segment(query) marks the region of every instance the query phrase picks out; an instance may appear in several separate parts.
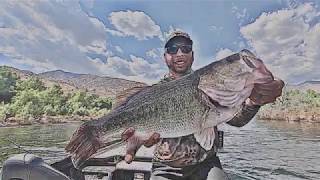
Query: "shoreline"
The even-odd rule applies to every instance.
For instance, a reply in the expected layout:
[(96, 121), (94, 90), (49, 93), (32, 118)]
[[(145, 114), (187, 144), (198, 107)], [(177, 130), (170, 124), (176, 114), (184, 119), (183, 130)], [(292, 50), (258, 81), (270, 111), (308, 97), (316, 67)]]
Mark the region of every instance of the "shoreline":
[[(286, 110), (279, 110), (265, 109), (259, 111), (256, 116), (256, 120), (257, 119), (272, 121), (276, 121), (297, 122), (320, 123), (320, 111), (308, 111)], [(91, 116), (86, 116), (73, 115), (69, 116), (45, 116), (38, 118), (21, 119), (13, 117), (8, 118), (4, 121), (0, 122), (0, 127), (7, 127), (28, 126), (32, 125), (53, 124), (60, 124), (78, 122), (83, 122), (92, 120), (98, 118), (98, 116), (95, 117)]]
[(18, 119), (20, 118), (11, 117), (7, 119), (3, 122), (0, 122), (0, 128), (3, 127), (9, 127), (28, 126), (35, 125), (54, 124), (61, 124), (77, 122), (83, 122), (92, 120), (97, 118), (98, 117), (87, 116), (83, 116), (73, 115), (71, 116), (45, 116), (40, 118)]
[(284, 110), (275, 110), (267, 109), (269, 110), (265, 110), (259, 111), (257, 115), (255, 116), (259, 119), (274, 121), (278, 121), (295, 122), (299, 122), (316, 123), (320, 123), (320, 111), (312, 111)]

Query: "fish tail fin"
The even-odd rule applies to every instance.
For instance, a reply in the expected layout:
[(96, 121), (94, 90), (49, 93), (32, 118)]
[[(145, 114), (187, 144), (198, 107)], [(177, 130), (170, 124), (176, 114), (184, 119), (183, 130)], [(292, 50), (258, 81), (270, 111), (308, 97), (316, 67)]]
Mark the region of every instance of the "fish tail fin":
[(94, 126), (89, 125), (85, 123), (78, 128), (72, 136), (69, 142), (65, 148), (66, 152), (67, 152), (71, 153), (72, 161), (76, 168), (79, 168), (86, 160), (90, 158), (90, 156), (97, 152), (98, 150), (99, 149), (103, 147), (103, 143), (99, 140), (99, 136)]

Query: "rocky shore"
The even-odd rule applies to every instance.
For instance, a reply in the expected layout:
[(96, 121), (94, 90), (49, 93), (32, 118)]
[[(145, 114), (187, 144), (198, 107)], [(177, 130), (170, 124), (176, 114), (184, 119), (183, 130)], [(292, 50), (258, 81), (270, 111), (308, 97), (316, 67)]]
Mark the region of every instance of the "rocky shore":
[(284, 121), (293, 122), (303, 122), (316, 123), (320, 123), (320, 108), (318, 109), (314, 109), (310, 110), (304, 109), (297, 109), (289, 110), (285, 109), (281, 110), (275, 109), (261, 109), (257, 115), (257, 119), (270, 120)]
[(51, 124), (66, 123), (84, 121), (88, 121), (94, 119), (98, 117), (81, 116), (73, 115), (71, 116), (44, 116), (40, 118), (18, 119), (20, 118), (18, 118), (12, 117), (8, 118), (4, 121), (0, 122), (0, 127), (4, 127), (21, 126), (27, 125), (42, 124)]
[[(293, 110), (281, 109), (263, 108), (256, 114), (257, 119), (270, 120), (277, 121), (300, 122), (316, 123), (320, 123), (320, 108), (311, 110), (305, 110), (307, 109), (302, 110), (297, 109)], [(26, 125), (43, 124), (49, 124), (66, 123), (92, 120), (98, 118), (98, 117), (71, 115), (73, 116), (44, 116), (40, 118), (19, 119), (14, 117), (8, 118), (4, 121), (0, 122), (0, 127), (6, 127)]]

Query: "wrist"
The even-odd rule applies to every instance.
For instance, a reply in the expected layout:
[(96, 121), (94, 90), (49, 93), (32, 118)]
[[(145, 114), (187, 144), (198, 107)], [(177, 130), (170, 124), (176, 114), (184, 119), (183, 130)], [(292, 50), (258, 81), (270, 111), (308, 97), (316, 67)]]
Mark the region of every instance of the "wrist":
[(251, 107), (261, 107), (261, 105), (257, 103), (256, 103), (249, 98), (245, 101), (245, 105)]

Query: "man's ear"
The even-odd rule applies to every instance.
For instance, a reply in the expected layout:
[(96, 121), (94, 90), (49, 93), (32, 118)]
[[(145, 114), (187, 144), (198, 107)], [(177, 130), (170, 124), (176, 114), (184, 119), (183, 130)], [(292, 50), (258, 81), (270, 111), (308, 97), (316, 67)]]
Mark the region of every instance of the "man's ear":
[(166, 53), (164, 53), (163, 56), (165, 62), (168, 66), (167, 58), (166, 57)]
[(194, 61), (194, 51), (192, 51), (192, 64)]

